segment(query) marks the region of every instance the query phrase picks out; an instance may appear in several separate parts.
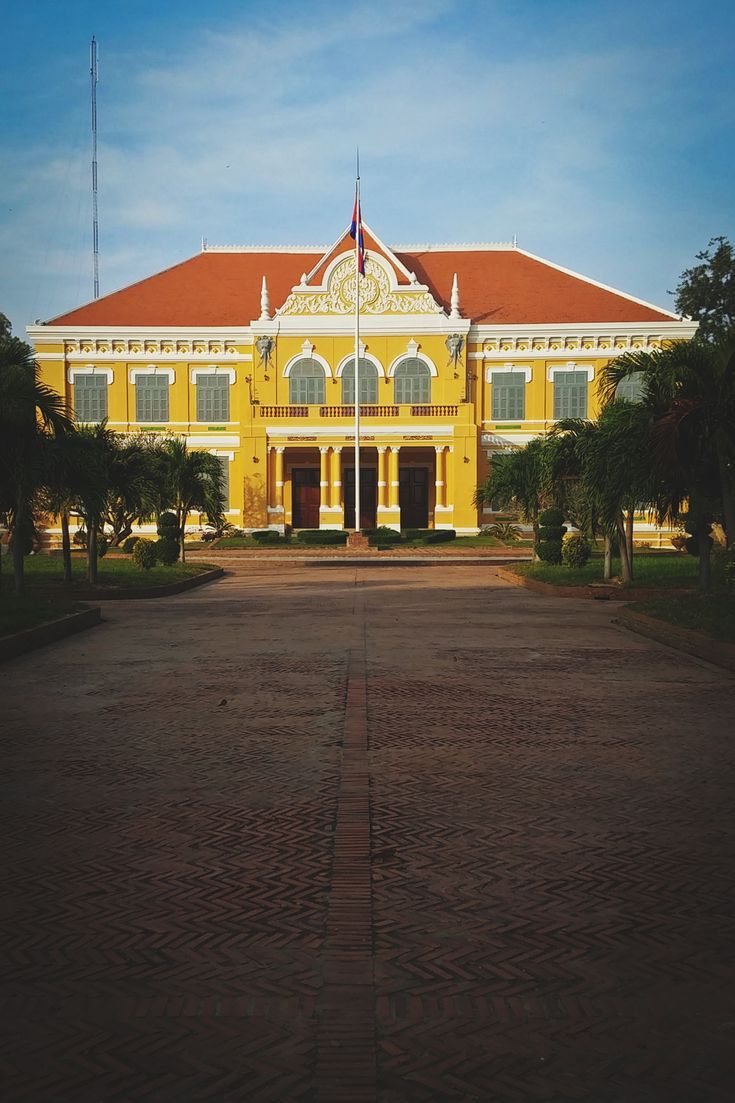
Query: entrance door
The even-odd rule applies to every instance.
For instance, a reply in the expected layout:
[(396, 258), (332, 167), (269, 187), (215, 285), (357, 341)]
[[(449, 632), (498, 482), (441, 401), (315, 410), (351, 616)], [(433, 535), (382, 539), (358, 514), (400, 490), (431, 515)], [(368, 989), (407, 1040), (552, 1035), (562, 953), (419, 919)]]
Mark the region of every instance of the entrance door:
[(294, 528), (319, 529), (320, 485), (320, 477), (319, 470), (315, 468), (292, 468), (292, 523)]
[[(374, 528), (376, 524), (377, 498), (377, 472), (375, 468), (360, 468), (360, 528)], [(345, 528), (354, 528), (355, 506), (355, 486), (354, 467), (344, 469), (344, 478)]]
[(399, 473), (399, 501), (401, 513), (401, 528), (426, 528), (428, 524), (428, 467), (401, 467)]

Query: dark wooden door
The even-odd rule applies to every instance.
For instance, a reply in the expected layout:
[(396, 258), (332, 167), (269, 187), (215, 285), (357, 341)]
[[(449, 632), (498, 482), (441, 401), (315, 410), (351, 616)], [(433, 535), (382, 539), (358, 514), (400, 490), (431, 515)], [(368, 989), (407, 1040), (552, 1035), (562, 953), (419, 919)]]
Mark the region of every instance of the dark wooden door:
[[(375, 468), (360, 468), (360, 528), (374, 528), (376, 524), (377, 498), (377, 472)], [(354, 467), (344, 469), (344, 477), (345, 527), (350, 529), (354, 528), (355, 502), (355, 486)]]
[(315, 468), (292, 468), (292, 523), (294, 528), (319, 529), (320, 485), (320, 479), (319, 470)]
[(401, 513), (401, 528), (426, 528), (428, 524), (428, 478), (429, 472), (427, 467), (402, 467), (399, 473), (399, 501)]

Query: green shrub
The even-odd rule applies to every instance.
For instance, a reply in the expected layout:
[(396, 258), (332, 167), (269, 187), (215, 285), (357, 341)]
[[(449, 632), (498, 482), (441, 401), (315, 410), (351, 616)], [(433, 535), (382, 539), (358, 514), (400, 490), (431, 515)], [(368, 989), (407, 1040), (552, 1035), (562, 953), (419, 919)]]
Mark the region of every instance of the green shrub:
[(567, 528), (563, 524), (563, 513), (557, 509), (548, 509), (540, 513), (539, 520), (540, 525), (539, 536), (539, 541), (536, 547), (536, 553), (541, 560), (553, 564), (560, 564), (562, 560), (562, 541)]
[(272, 529), (255, 531), (251, 535), (254, 540), (262, 544), (277, 544), (285, 541), (285, 538), (276, 530)]
[(97, 556), (99, 560), (104, 557), (109, 549), (110, 543), (109, 539), (100, 532), (97, 537)]
[(424, 540), (435, 531), (431, 529), (406, 529), (403, 534), (407, 540)]
[(401, 533), (387, 526), (380, 526), (373, 529), (363, 529), (363, 535), (369, 538), (370, 546), (379, 547), (386, 547), (395, 545), (401, 542)]
[(348, 532), (337, 530), (302, 530), (298, 532), (297, 539), (301, 543), (318, 546), (345, 545), (347, 540)]
[(79, 547), (86, 548), (87, 542), (87, 534), (85, 528), (79, 528), (74, 533), (72, 539), (73, 544)]
[(582, 568), (587, 562), (591, 553), (591, 547), (581, 532), (567, 535), (562, 544), (562, 561), (567, 567)]
[(424, 540), (424, 543), (429, 544), (434, 544), (452, 541), (456, 539), (456, 531), (452, 529), (439, 529), (435, 530), (431, 530)]
[(157, 534), (161, 539), (176, 540), (180, 539), (180, 530), (177, 517), (173, 512), (168, 511), (161, 514), (157, 520)]
[(491, 526), (482, 530), (482, 534), (491, 536), (505, 543), (512, 543), (519, 539), (521, 535), (521, 530), (516, 526), (508, 522), (496, 523)]
[(130, 554), (140, 537), (134, 536), (129, 536), (124, 542), (122, 546), (122, 551), (126, 554)]
[(148, 570), (155, 566), (157, 559), (157, 549), (155, 541), (145, 538), (139, 538), (136, 543), (131, 556), (133, 562), (138, 569), (144, 570)]
[(178, 561), (180, 552), (179, 540), (162, 537), (155, 542), (155, 550), (156, 560), (165, 566), (172, 566)]

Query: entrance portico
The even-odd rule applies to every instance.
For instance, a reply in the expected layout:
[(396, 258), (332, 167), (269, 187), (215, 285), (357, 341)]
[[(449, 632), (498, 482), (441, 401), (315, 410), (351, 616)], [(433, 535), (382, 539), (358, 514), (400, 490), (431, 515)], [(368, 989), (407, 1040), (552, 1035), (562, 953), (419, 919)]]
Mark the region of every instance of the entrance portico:
[[(450, 528), (453, 519), (452, 481), (453, 446), (444, 444), (413, 446), (398, 442), (378, 445), (370, 444), (361, 448), (360, 486), (361, 490), (360, 528), (389, 527), (398, 531), (402, 528)], [(354, 529), (355, 487), (354, 452), (352, 442), (305, 446), (268, 445), (268, 526), (284, 531), (286, 524), (295, 528)]]

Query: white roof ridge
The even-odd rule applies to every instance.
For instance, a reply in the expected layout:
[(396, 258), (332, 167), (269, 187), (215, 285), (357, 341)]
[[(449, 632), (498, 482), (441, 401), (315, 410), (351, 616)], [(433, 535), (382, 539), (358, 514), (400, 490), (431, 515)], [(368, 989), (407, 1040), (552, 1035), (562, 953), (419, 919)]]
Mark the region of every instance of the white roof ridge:
[(307, 246), (303, 245), (211, 245), (205, 242), (202, 247), (201, 252), (206, 253), (210, 252), (219, 253), (231, 252), (236, 253), (288, 253), (301, 254), (324, 253), (327, 247), (320, 245)]
[(481, 242), (459, 243), (420, 243), (391, 245), (390, 248), (396, 252), (433, 251), (517, 251), (517, 244), (510, 242)]

